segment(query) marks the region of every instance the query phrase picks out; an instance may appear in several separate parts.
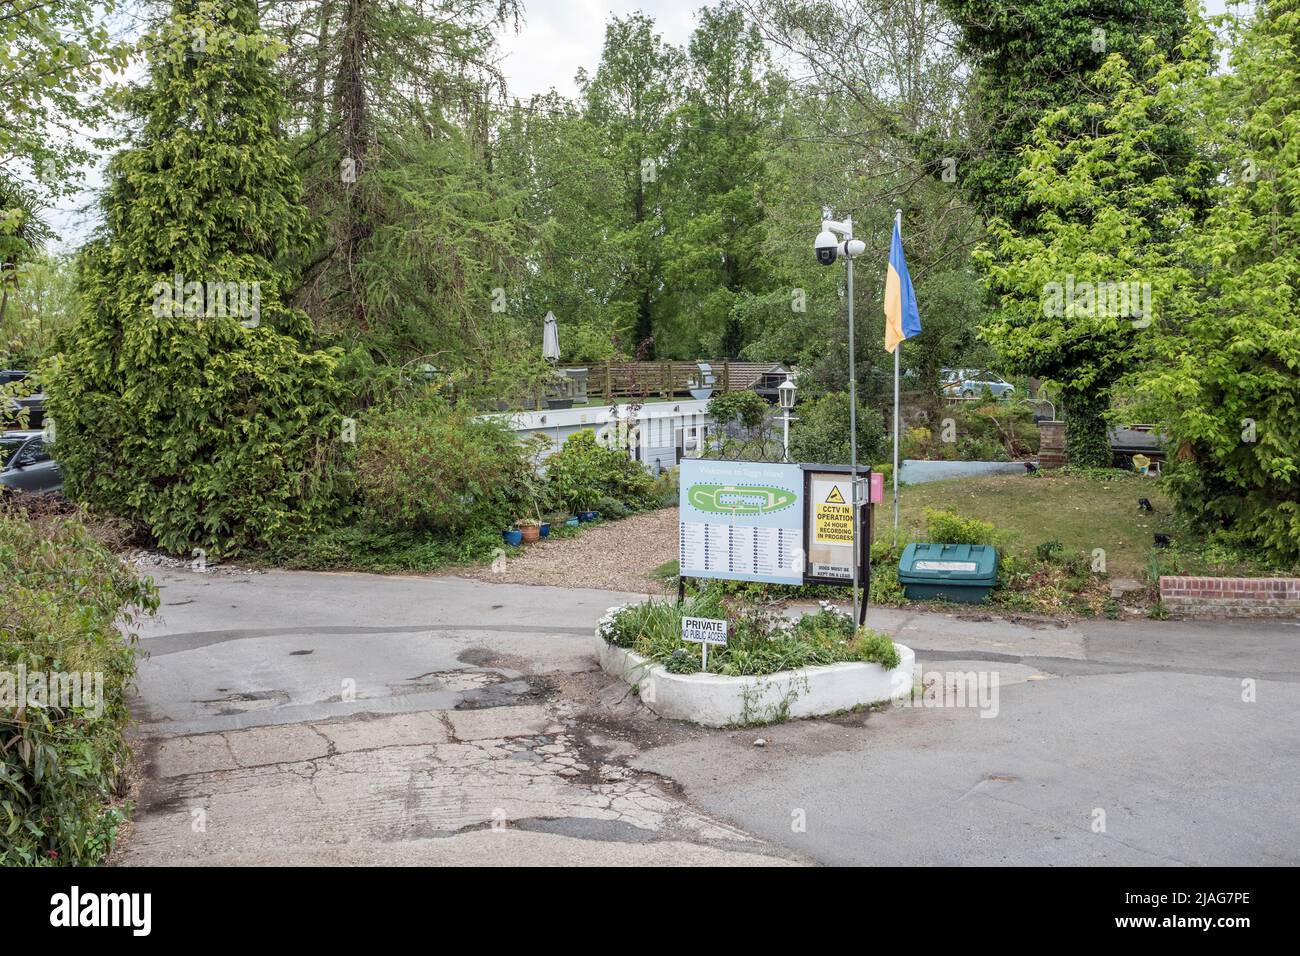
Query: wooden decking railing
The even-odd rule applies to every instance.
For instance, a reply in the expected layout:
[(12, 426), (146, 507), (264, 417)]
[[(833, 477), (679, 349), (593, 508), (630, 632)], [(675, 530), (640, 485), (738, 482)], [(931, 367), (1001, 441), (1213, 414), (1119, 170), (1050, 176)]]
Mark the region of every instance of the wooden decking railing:
[[(689, 392), (691, 380), (699, 374), (698, 363), (683, 361), (652, 361), (624, 363), (605, 362), (588, 367), (588, 394), (598, 394), (605, 399), (620, 397), (655, 397), (669, 398)], [(773, 368), (773, 363), (737, 362), (724, 359), (710, 362), (715, 379), (714, 388), (718, 391), (746, 390), (759, 381), (762, 375)]]

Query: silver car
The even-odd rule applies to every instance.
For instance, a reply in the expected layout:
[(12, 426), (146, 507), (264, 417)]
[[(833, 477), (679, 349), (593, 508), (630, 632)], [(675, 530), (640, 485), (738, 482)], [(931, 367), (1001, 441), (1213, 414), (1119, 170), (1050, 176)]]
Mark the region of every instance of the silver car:
[(39, 431), (22, 430), (0, 433), (0, 494), (21, 491), (42, 492), (62, 490), (62, 477), (58, 463), (53, 459), (46, 445), (44, 432)]

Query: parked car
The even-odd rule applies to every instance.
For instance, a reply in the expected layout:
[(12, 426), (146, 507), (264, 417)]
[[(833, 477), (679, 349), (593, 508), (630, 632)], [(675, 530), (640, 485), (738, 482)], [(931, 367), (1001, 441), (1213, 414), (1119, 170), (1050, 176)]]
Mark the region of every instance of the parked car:
[(1014, 397), (1015, 387), (998, 374), (986, 370), (966, 369), (946, 369), (941, 372), (943, 384), (942, 389), (945, 395), (950, 397), (975, 398), (982, 396), (987, 389), (995, 398), (1008, 399)]
[(0, 423), (4, 428), (25, 430), (30, 429), (38, 429), (43, 426), (45, 417), (45, 396), (43, 391), (22, 397), (6, 396), (0, 409)]
[(23, 491), (40, 492), (62, 490), (62, 477), (58, 463), (53, 459), (46, 445), (43, 431), (22, 430), (0, 433), (0, 493)]

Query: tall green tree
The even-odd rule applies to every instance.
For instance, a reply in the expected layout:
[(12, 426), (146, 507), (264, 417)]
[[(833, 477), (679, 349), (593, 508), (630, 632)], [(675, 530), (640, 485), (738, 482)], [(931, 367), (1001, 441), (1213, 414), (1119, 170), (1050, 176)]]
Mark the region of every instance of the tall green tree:
[(744, 293), (764, 291), (769, 278), (762, 250), (765, 233), (761, 194), (766, 176), (766, 134), (779, 119), (787, 87), (782, 76), (772, 70), (765, 44), (756, 27), (735, 4), (726, 2), (699, 10), (698, 23), (686, 51), (684, 100), (675, 113), (674, 150), (666, 169), (664, 275), (666, 287), (656, 340), (677, 355), (738, 356), (748, 340), (744, 323), (735, 306)]
[(638, 303), (627, 282), (623, 229), (622, 181), (617, 166), (606, 153), (606, 132), (583, 116), (578, 106), (553, 93), (516, 103), (500, 122), (495, 143), (496, 171), (505, 178), (519, 205), (513, 216), (527, 240), (525, 264), (512, 288), (518, 289), (517, 310), (529, 335), (528, 348), (540, 354), (542, 322), (547, 312), (554, 312), (559, 322), (563, 363), (602, 361), (612, 356), (614, 341), (631, 342), (634, 337)]
[(77, 169), (90, 159), (94, 142), (72, 134), (80, 127), (93, 128), (107, 116), (102, 99), (88, 95), (105, 74), (126, 66), (130, 46), (112, 38), (105, 20), (119, 5), (113, 0), (1, 0), (0, 5), (0, 129), (0, 167), (10, 176), (17, 165), (25, 167), (29, 188), (36, 187), (58, 195), (71, 189)]
[(1035, 133), (1033, 145), (1024, 151), (1018, 180), (1027, 200), (1041, 212), (1021, 230), (997, 217), (990, 222), (992, 243), (981, 255), (1000, 307), (986, 325), (985, 334), (1012, 367), (1045, 377), (1059, 384), (1067, 421), (1067, 451), (1075, 464), (1105, 466), (1112, 460), (1106, 420), (1112, 386), (1147, 358), (1154, 335), (1149, 330), (1184, 286), (1176, 269), (1176, 246), (1201, 203), (1208, 170), (1202, 161), (1169, 163), (1163, 145), (1187, 138), (1187, 113), (1171, 107), (1181, 92), (1198, 83), (1208, 70), (1208, 34), (1198, 30), (1171, 59), (1147, 44), (1144, 63), (1137, 69), (1114, 53), (1091, 80), (1107, 99), (1080, 110), (1064, 106), (1045, 114)]
[(469, 355), (480, 360), (501, 330), (493, 308), (493, 289), (509, 286), (518, 229), (502, 215), (511, 200), (495, 188), (488, 105), (504, 86), (495, 64), (495, 31), (518, 20), (517, 0), (323, 0), (316, 4), (274, 0), (269, 6), (273, 30), (285, 41), (279, 61), (290, 94), (288, 117), (311, 211), (325, 228), (304, 261), (304, 285), (299, 299), (319, 328), (370, 351), (377, 361), (398, 364), (419, 356), (451, 352), (444, 365)]
[(1202, 530), (1216, 532), (1255, 555), (1266, 555), (1284, 566), (1300, 565), (1300, 4), (1295, 0), (1267, 0), (1247, 27), (1234, 18), (1227, 21), (1232, 48), (1228, 69), (1209, 78), (1189, 107), (1205, 121), (1207, 136), (1218, 148), (1219, 168), (1212, 210), (1201, 225), (1180, 231), (1183, 289), (1190, 290), (1156, 331), (1153, 361), (1136, 374), (1140, 394), (1170, 443), (1169, 481), (1184, 510)]
[[(936, 172), (949, 160), (948, 168), (985, 216), (999, 218), (1015, 229), (1031, 228), (1039, 212), (1021, 186), (1019, 150), (1031, 141), (1040, 118), (1061, 109), (1083, 109), (1105, 97), (1088, 80), (1113, 53), (1142, 70), (1152, 52), (1172, 54), (1185, 34), (1188, 22), (1185, 0), (940, 0), (939, 4), (960, 29), (959, 51), (972, 66), (972, 97), (965, 131), (945, 144), (940, 137), (931, 147), (930, 158)], [(1182, 147), (1178, 139), (1169, 143), (1155, 143), (1162, 155)]]
[[(632, 349), (653, 341), (657, 305), (663, 297), (662, 258), (664, 171), (673, 139), (672, 115), (680, 99), (678, 76), (682, 61), (681, 51), (664, 42), (650, 18), (638, 12), (625, 18), (614, 17), (607, 26), (601, 61), (593, 75), (580, 70), (578, 79), (587, 118), (605, 133), (604, 152), (618, 172), (620, 203), (612, 237), (624, 262), (624, 294), (636, 304)], [(654, 355), (652, 344), (641, 351), (647, 357)]]
[(341, 434), (335, 356), (313, 348), (308, 316), (286, 304), (297, 278), (286, 264), (314, 239), (297, 174), (285, 149), (280, 128), (282, 103), (273, 67), (278, 46), (259, 29), (256, 0), (175, 0), (171, 12), (144, 40), (152, 53), (147, 82), (128, 90), (123, 106), (134, 125), (129, 145), (110, 160), (102, 233), (85, 249), (81, 263), (82, 315), (63, 363), (50, 385), (50, 407), (67, 488), (78, 500), (139, 521), (169, 551), (182, 552), (194, 546), (225, 554), (311, 525), (322, 512), (328, 461)]
[(52, 234), (40, 211), (50, 198), (68, 194), (74, 187), (77, 175), (101, 140), (80, 135), (81, 129), (93, 128), (107, 117), (102, 98), (90, 95), (103, 74), (126, 65), (129, 47), (112, 38), (103, 21), (117, 6), (111, 1), (97, 4), (87, 0), (0, 0), (0, 323), (4, 322), (6, 302), (25, 263), (37, 258)]

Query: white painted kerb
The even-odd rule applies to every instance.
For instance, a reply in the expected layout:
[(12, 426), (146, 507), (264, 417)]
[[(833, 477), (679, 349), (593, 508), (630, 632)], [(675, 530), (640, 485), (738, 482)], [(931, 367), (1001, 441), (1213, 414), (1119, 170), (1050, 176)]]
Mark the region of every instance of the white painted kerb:
[(736, 677), (713, 674), (673, 674), (632, 651), (609, 644), (597, 634), (598, 655), (603, 671), (638, 686), (640, 700), (658, 716), (714, 727), (761, 722), (774, 719), (788, 700), (787, 717), (803, 717), (823, 715), (862, 705), (888, 701), (906, 696), (912, 691), (916, 656), (910, 648), (896, 643), (901, 663), (890, 671), (875, 663), (847, 662), (757, 677)]

